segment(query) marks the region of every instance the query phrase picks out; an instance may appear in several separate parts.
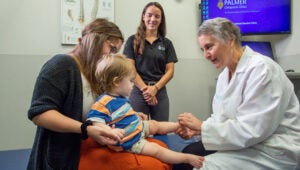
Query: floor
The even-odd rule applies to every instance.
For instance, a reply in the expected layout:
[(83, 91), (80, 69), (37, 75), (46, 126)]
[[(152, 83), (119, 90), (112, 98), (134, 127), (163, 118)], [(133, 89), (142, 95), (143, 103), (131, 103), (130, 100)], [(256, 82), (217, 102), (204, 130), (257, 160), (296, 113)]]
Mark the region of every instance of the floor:
[[(0, 151), (0, 170), (25, 170), (29, 156), (30, 153), (30, 149), (21, 149), (19, 150)], [(168, 134), (170, 135), (158, 135), (154, 136), (154, 138), (162, 141), (167, 144), (170, 149), (176, 151), (180, 152), (184, 147), (190, 143), (194, 142), (194, 139), (186, 140), (181, 139), (178, 135), (172, 134)]]
[(30, 152), (31, 149), (22, 149), (18, 150), (14, 150), (4, 151), (0, 151), (0, 169), (3, 170), (25, 170), (28, 160)]

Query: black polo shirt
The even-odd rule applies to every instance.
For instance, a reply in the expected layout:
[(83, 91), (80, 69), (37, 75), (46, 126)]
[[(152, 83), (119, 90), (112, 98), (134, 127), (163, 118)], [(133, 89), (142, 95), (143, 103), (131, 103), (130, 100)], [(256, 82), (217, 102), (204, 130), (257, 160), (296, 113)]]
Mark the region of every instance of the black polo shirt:
[(135, 55), (134, 52), (133, 43), (134, 39), (134, 35), (131, 35), (126, 42), (123, 53), (129, 58), (135, 60), (135, 66), (138, 73), (144, 81), (144, 82), (155, 81), (159, 81), (161, 77), (165, 74), (166, 66), (166, 64), (172, 62), (176, 63), (178, 61), (174, 47), (172, 43), (168, 38), (160, 36), (151, 44), (147, 41), (145, 39), (145, 46), (143, 54), (140, 56)]

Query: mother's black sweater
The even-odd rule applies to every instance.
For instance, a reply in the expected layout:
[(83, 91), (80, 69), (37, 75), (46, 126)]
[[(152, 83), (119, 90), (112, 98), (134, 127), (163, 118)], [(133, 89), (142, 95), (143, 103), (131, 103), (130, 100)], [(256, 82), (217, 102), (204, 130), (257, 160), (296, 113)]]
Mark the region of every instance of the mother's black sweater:
[[(45, 63), (40, 72), (37, 78), (33, 93), (31, 104), (28, 114), (28, 118), (31, 120), (35, 116), (49, 110), (56, 110), (65, 115), (73, 119), (81, 121), (82, 117), (83, 97), (81, 75), (80, 71), (74, 59), (68, 55), (58, 54)], [(69, 169), (68, 170), (78, 169), (78, 165), (80, 156), (80, 143), (81, 141), (80, 134), (55, 132), (45, 128), (38, 126), (27, 168), (29, 170)]]

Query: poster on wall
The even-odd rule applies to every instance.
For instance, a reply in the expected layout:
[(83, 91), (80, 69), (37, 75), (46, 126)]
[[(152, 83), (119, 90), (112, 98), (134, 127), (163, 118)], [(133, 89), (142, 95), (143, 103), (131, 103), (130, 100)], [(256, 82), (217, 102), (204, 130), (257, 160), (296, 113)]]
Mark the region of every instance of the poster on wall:
[(62, 44), (68, 45), (72, 45), (77, 44), (79, 36), (81, 38), (81, 31), (85, 25), (97, 18), (105, 18), (114, 23), (114, 0), (61, 0), (61, 38)]

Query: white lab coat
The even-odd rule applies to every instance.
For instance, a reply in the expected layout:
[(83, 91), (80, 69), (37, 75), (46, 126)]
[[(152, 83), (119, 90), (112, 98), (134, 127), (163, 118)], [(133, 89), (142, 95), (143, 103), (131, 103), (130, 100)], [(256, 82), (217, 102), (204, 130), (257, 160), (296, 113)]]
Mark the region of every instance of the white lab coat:
[(299, 102), (294, 92), (293, 85), (289, 80), (280, 66), (269, 58), (253, 51), (247, 46), (230, 81), (228, 75), (228, 68), (224, 69), (218, 78), (215, 95), (213, 101), (213, 114), (202, 125), (201, 138), (205, 148), (208, 150), (218, 150), (217, 153), (206, 156), (202, 170), (244, 170), (259, 170), (276, 169), (281, 170), (300, 169), (300, 119)]

